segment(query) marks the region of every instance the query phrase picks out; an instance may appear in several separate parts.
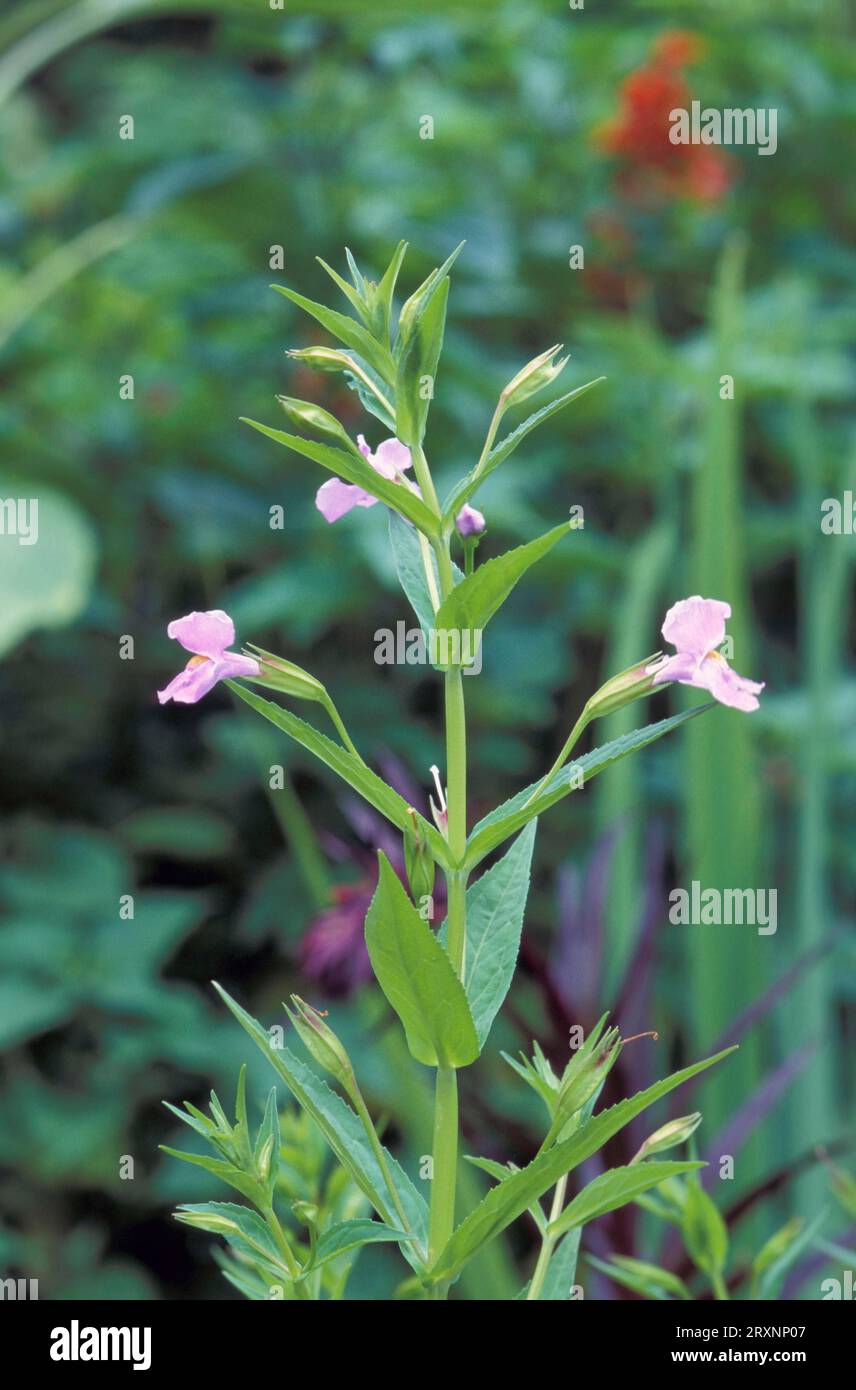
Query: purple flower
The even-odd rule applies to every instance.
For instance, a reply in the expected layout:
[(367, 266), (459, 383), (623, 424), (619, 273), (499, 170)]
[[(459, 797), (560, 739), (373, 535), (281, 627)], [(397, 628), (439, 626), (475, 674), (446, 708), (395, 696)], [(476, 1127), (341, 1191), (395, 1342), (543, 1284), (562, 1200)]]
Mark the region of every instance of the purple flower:
[[(347, 483), (338, 478), (332, 478), (321, 486), (316, 495), (316, 506), (328, 523), (333, 523), (355, 507), (370, 507), (375, 505), (378, 499), (357, 485)], [(397, 439), (393, 437), (382, 442), (373, 455), (363, 435), (359, 435), (357, 439), (359, 450), (379, 475), (391, 481), (404, 481), (400, 475), (412, 466), (411, 451)]]
[(653, 684), (674, 681), (706, 690), (724, 705), (746, 712), (754, 711), (760, 706), (757, 697), (765, 685), (746, 679), (732, 670), (725, 659), (716, 649), (725, 639), (725, 622), (731, 615), (731, 605), (721, 601), (692, 596), (673, 605), (667, 613), (662, 629), (662, 636), (676, 648), (676, 655), (664, 657), (647, 668), (647, 674), (654, 674)]
[(170, 623), (167, 630), (169, 637), (178, 641), (185, 650), (194, 653), (186, 667), (157, 695), (161, 705), (171, 700), (181, 703), (197, 703), (221, 679), (239, 676), (257, 676), (260, 671), (259, 663), (254, 659), (226, 650), (235, 641), (235, 627), (230, 617), (220, 609), (206, 612), (193, 612)]
[(465, 503), (458, 513), (455, 520), (456, 528), (460, 536), (465, 538), (482, 534), (486, 527), (485, 517), (481, 512)]

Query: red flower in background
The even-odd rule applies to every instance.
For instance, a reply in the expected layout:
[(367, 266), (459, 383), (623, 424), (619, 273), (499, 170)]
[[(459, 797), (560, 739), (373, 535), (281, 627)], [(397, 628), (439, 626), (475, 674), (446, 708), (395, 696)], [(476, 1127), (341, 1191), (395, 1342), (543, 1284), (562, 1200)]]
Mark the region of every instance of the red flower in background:
[(703, 201), (716, 201), (725, 193), (731, 181), (731, 161), (718, 149), (700, 145), (674, 145), (670, 140), (670, 112), (676, 108), (688, 109), (693, 98), (682, 69), (700, 58), (703, 44), (695, 35), (681, 31), (669, 31), (658, 38), (646, 63), (629, 75), (621, 86), (619, 114), (597, 133), (598, 144), (619, 160), (618, 182), (623, 193), (639, 202), (686, 196)]

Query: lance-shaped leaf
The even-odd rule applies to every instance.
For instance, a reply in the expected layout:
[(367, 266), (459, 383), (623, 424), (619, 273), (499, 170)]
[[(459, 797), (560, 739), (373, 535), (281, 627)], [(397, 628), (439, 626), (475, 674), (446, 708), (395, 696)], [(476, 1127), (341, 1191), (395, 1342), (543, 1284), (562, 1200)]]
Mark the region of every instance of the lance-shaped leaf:
[[(657, 1266), (625, 1256), (613, 1256), (611, 1262), (605, 1262), (588, 1253), (587, 1262), (621, 1285), (641, 1294), (645, 1297), (662, 1301), (671, 1296), (683, 1301), (690, 1301), (692, 1296), (684, 1283), (674, 1274)], [(575, 1232), (571, 1232), (565, 1239), (569, 1239)]]
[(562, 1235), (634, 1200), (640, 1195), (665, 1180), (677, 1177), (705, 1166), (702, 1162), (689, 1161), (659, 1160), (614, 1168), (600, 1175), (587, 1185), (565, 1208), (559, 1217), (547, 1228), (553, 1236)]
[(412, 830), (415, 814), (421, 831), (437, 861), (446, 868), (451, 864), (447, 843), (435, 828), (410, 808), (404, 799), (360, 760), (343, 747), (288, 710), (231, 681), (225, 682), (237, 696), (315, 756), (338, 775), (400, 830)]
[(184, 1224), (222, 1236), (237, 1250), (260, 1260), (280, 1277), (289, 1277), (288, 1270), (268, 1228), (263, 1220), (247, 1207), (232, 1203), (209, 1202), (198, 1204), (185, 1204), (179, 1207), (175, 1214), (175, 1219)]
[(572, 401), (578, 398), (605, 379), (600, 377), (570, 391), (532, 414), (490, 451), (480, 469), (474, 469), (456, 485), (448, 497), (443, 508), (444, 525), (451, 527), (459, 510), (473, 495), (487, 477), (509, 457), (530, 432), (556, 414)]
[(401, 240), (398, 245), (389, 264), (378, 285), (376, 295), (376, 303), (384, 333), (388, 336), (389, 332), (392, 306), (394, 292), (401, 266), (408, 247), (408, 242)]
[(459, 1225), (431, 1270), (431, 1280), (442, 1282), (452, 1279), (479, 1248), (499, 1234), (561, 1178), (597, 1151), (638, 1114), (690, 1078), (728, 1055), (734, 1048), (714, 1055), (682, 1070), (600, 1113), (579, 1128), (571, 1137), (558, 1143), (492, 1189), (469, 1216)]
[(489, 853), (532, 819), (550, 808), (579, 785), (584, 785), (594, 776), (621, 759), (657, 740), (713, 706), (715, 702), (708, 702), (619, 737), (579, 758), (558, 770), (548, 784), (535, 796), (541, 783), (535, 782), (505, 802), (476, 824), (469, 837), (466, 855), (462, 867), (472, 869)]
[(444, 336), (446, 313), (450, 282), (447, 276), (438, 283), (424, 304), (398, 359), (396, 382), (396, 435), (411, 448), (419, 446), (424, 438), (427, 417), (434, 391), (434, 385)]
[(478, 879), (467, 891), (466, 958), (465, 987), (480, 1046), (484, 1045), (495, 1017), (511, 985), (517, 958), (529, 885), (530, 871), (537, 822), (532, 821), (500, 861)]
[(366, 942), (373, 969), (384, 994), (402, 1022), (411, 1054), (424, 1065), (460, 1067), (472, 1063), (479, 1054), (478, 1039), (465, 993), (446, 952), (426, 921), (417, 912), (384, 854), (379, 853), (379, 883), (367, 914), (365, 929)]
[(427, 304), (437, 287), (447, 276), (466, 243), (461, 242), (439, 268), (435, 268), (403, 305), (400, 312), (394, 352), (395, 360), (399, 359), (407, 348), (411, 336)]
[[(213, 981), (216, 990), (232, 1013), (287, 1085), (297, 1101), (314, 1121), (337, 1159), (348, 1172), (385, 1223), (391, 1227), (395, 1221), (395, 1209), (382, 1171), (368, 1139), (363, 1123), (347, 1103), (338, 1095), (308, 1066), (286, 1048), (273, 1048), (266, 1029)], [(395, 1158), (384, 1149), (387, 1166), (413, 1236), (424, 1246), (427, 1234), (427, 1205)], [(402, 1244), (402, 1252), (415, 1269), (420, 1267), (419, 1247), (409, 1240)]]
[(428, 536), (438, 535), (439, 520), (420, 498), (405, 485), (383, 477), (362, 456), (282, 431), (242, 416), (242, 421), (273, 440), (318, 463), (334, 475), (361, 488), (407, 518)]
[(561, 538), (571, 529), (568, 523), (564, 523), (544, 535), (484, 563), (457, 585), (442, 603), (436, 615), (436, 628), (441, 631), (462, 633), (482, 631), (490, 619), (504, 602), (516, 584), (531, 566), (546, 555)]
[(395, 381), (395, 366), (389, 350), (376, 340), (368, 330), (351, 318), (303, 296), (287, 287), (274, 285), (274, 289), (308, 313), (340, 341), (362, 355), (388, 384)]
[(349, 1251), (371, 1243), (394, 1241), (400, 1243), (412, 1239), (407, 1233), (367, 1218), (357, 1218), (332, 1225), (318, 1237), (312, 1258), (303, 1268), (301, 1278), (329, 1261)]

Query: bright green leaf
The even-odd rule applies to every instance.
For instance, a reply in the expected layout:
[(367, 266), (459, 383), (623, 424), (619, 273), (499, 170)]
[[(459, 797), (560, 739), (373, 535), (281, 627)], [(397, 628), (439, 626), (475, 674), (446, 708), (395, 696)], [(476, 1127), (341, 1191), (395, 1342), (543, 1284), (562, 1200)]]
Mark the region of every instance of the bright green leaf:
[(446, 952), (426, 921), (418, 914), (383, 852), (379, 853), (379, 882), (366, 917), (366, 941), (374, 972), (387, 999), (403, 1023), (411, 1055), (425, 1065), (461, 1067), (473, 1062), (479, 1054), (478, 1039), (465, 993)]
[(629, 1202), (666, 1179), (676, 1177), (703, 1167), (703, 1163), (691, 1161), (660, 1160), (610, 1169), (593, 1180), (567, 1205), (559, 1217), (551, 1224), (550, 1231), (555, 1236), (561, 1235)]

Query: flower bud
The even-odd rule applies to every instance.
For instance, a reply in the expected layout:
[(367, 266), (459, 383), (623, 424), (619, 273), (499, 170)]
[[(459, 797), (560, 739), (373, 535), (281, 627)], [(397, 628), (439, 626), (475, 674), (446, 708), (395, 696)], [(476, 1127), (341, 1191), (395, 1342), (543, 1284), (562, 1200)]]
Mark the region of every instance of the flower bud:
[(455, 519), (455, 525), (459, 535), (463, 538), (480, 537), (487, 527), (484, 515), (476, 509), (465, 503), (458, 513)]
[(633, 1160), (634, 1163), (647, 1158), (654, 1154), (666, 1151), (683, 1143), (690, 1138), (702, 1120), (702, 1113), (696, 1112), (687, 1116), (668, 1122), (657, 1130), (646, 1139)]
[(285, 1011), (307, 1050), (317, 1063), (328, 1072), (350, 1093), (355, 1086), (355, 1076), (351, 1061), (341, 1042), (324, 1021), (322, 1015), (297, 996), (291, 995), (294, 1012), (284, 1005)]
[(313, 435), (335, 440), (356, 454), (360, 451), (335, 416), (318, 405), (285, 396), (277, 396), (277, 400), (291, 421), (299, 428)]
[(403, 842), (406, 874), (414, 902), (418, 905), (423, 898), (430, 898), (433, 894), (436, 864), (422, 835), (413, 809), (409, 808), (415, 829), (403, 831)]
[(176, 1220), (186, 1225), (213, 1233), (227, 1235), (237, 1233), (241, 1230), (236, 1222), (218, 1214), (180, 1209), (174, 1215)]
[(552, 382), (561, 372), (569, 359), (565, 357), (557, 362), (553, 361), (563, 345), (558, 344), (533, 359), (517, 373), (504, 389), (500, 398), (504, 408), (519, 404)]
[(342, 351), (330, 348), (317, 346), (304, 349), (288, 350), (286, 355), (293, 360), (311, 368), (327, 372), (335, 372), (353, 369), (353, 363), (350, 357)]
[(253, 682), (300, 699), (305, 699), (324, 703), (327, 693), (323, 684), (310, 674), (295, 664), (252, 644), (248, 644), (259, 659), (260, 671), (258, 677), (253, 678)]
[(565, 1068), (555, 1103), (553, 1122), (542, 1147), (546, 1147), (563, 1137), (567, 1126), (597, 1092), (617, 1059), (623, 1044), (617, 1028), (603, 1030), (604, 1016)]
[(593, 719), (605, 716), (650, 693), (653, 687), (654, 675), (647, 670), (660, 654), (656, 653), (637, 663), (609, 679), (587, 702), (584, 712), (586, 723)]

